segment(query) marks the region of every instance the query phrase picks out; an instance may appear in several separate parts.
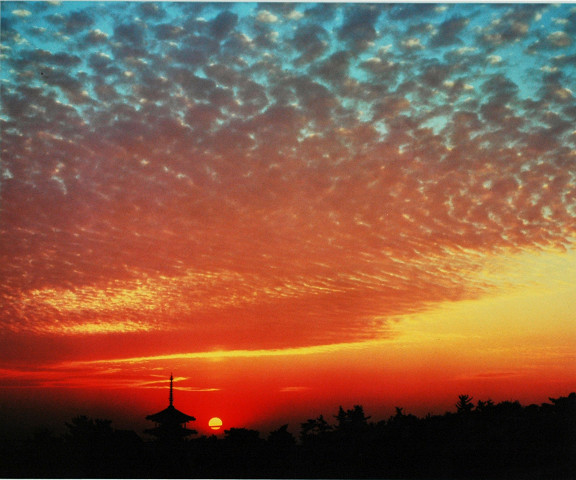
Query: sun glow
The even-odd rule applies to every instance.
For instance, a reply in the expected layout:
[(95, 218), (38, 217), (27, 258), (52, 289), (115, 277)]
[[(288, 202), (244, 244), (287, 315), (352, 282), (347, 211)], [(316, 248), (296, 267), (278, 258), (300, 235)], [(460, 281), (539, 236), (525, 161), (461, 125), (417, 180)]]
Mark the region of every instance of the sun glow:
[(221, 419), (217, 417), (214, 417), (210, 419), (208, 424), (211, 429), (217, 431), (218, 429), (219, 431), (222, 426), (222, 421)]

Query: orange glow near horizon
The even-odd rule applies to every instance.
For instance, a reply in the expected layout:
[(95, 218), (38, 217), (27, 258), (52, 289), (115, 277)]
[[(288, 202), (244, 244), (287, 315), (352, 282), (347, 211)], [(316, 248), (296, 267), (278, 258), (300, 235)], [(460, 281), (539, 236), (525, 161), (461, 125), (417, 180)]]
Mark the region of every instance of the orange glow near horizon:
[[(205, 435), (212, 430), (210, 412), (219, 411), (230, 427), (275, 428), (281, 420), (295, 425), (311, 416), (332, 413), (337, 405), (363, 404), (368, 412), (385, 418), (397, 404), (419, 414), (449, 410), (460, 393), (468, 392), (478, 399), (503, 400), (513, 398), (529, 403), (543, 402), (551, 395), (569, 394), (576, 381), (576, 333), (572, 327), (576, 319), (570, 300), (576, 295), (576, 253), (542, 252), (538, 254), (493, 258), (478, 275), (499, 286), (499, 293), (477, 299), (443, 303), (428, 310), (395, 318), (382, 337), (353, 342), (270, 349), (218, 349), (170, 353), (160, 355), (66, 360), (28, 371), (18, 368), (0, 370), (0, 379), (17, 378), (10, 391), (35, 388), (54, 391), (55, 399), (66, 392), (68, 399), (85, 398), (83, 391), (104, 392), (113, 400), (107, 411), (113, 411), (114, 405), (126, 402), (143, 416), (161, 408), (167, 401), (167, 372), (175, 371), (175, 406), (197, 418), (192, 427)], [(136, 400), (133, 392), (146, 391), (147, 401)], [(140, 351), (136, 343), (126, 347), (126, 351)], [(67, 331), (69, 338), (78, 339), (78, 332)], [(99, 332), (96, 338), (107, 339), (107, 333)]]
[[(569, 300), (574, 296), (576, 256), (551, 252), (534, 257), (530, 263), (522, 257), (494, 260), (494, 268), (480, 273), (505, 286), (500, 294), (481, 299), (447, 303), (429, 311), (398, 318), (384, 338), (348, 343), (272, 349), (218, 350), (135, 357), (65, 361), (34, 372), (4, 371), (2, 376), (18, 376), (31, 387), (50, 388), (62, 387), (117, 392), (118, 398), (128, 398), (141, 388), (153, 394), (158, 403), (145, 402), (149, 412), (161, 408), (167, 394), (166, 371), (178, 372), (175, 381), (175, 404), (185, 412), (197, 417), (194, 428), (202, 432), (202, 418), (207, 422), (211, 411), (220, 411), (230, 426), (274, 425), (274, 418), (290, 419), (295, 425), (306, 416), (331, 413), (338, 404), (364, 404), (367, 411), (371, 408), (384, 417), (396, 404), (421, 414), (450, 408), (458, 394), (469, 392), (477, 399), (502, 400), (512, 398), (531, 403), (545, 401), (551, 391), (568, 394), (576, 380), (575, 355), (576, 335), (571, 327), (576, 319)], [(549, 289), (538, 283), (545, 280)], [(554, 283), (549, 282), (553, 271)]]

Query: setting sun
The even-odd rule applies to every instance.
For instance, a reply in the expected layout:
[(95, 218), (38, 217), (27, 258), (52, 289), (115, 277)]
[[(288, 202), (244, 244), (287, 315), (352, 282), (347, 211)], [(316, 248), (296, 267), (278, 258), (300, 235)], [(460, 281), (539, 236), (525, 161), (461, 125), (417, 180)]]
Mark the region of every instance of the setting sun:
[(208, 424), (209, 426), (212, 430), (219, 430), (222, 426), (222, 421), (221, 419), (217, 417), (214, 417), (210, 419)]

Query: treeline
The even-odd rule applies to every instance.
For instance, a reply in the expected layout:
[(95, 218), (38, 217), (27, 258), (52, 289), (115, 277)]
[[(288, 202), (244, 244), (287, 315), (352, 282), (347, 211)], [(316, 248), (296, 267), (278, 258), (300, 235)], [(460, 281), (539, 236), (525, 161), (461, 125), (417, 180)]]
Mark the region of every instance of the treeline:
[(420, 418), (399, 409), (387, 420), (372, 423), (361, 406), (340, 410), (333, 416), (310, 419), (300, 425), (298, 437), (290, 433), (286, 424), (262, 438), (258, 431), (241, 428), (226, 430), (223, 438), (204, 436), (171, 444), (142, 440), (135, 432), (114, 429), (109, 420), (96, 420), (81, 416), (66, 424), (67, 432), (59, 437), (48, 430), (39, 430), (28, 440), (18, 444), (7, 442), (1, 446), (0, 477), (5, 478), (111, 478), (393, 478), (576, 479), (576, 392), (566, 397), (550, 398), (550, 403), (522, 406), (518, 401), (495, 403), (488, 401), (475, 402), (467, 395), (460, 395), (454, 412)]

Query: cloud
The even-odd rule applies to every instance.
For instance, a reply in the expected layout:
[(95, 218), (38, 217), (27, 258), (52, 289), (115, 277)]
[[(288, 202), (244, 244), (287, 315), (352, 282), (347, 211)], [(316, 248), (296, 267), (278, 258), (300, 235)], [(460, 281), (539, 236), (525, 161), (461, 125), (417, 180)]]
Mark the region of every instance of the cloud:
[(351, 58), (351, 56), (348, 52), (340, 51), (333, 54), (324, 61), (318, 65), (318, 67), (313, 71), (324, 80), (330, 83), (339, 83), (346, 80)]
[(572, 37), (565, 32), (561, 31), (557, 31), (549, 34), (546, 39), (549, 45), (556, 48), (561, 48), (569, 46), (572, 44)]
[(90, 27), (94, 24), (95, 20), (87, 11), (78, 10), (69, 13), (65, 15), (61, 14), (56, 14), (48, 16), (47, 19), (53, 24), (62, 28), (63, 33), (70, 35), (75, 34)]
[(107, 34), (99, 29), (95, 29), (87, 33), (85, 39), (86, 43), (91, 44), (89, 45), (99, 44), (103, 44), (107, 42), (108, 40), (108, 34)]
[(53, 53), (49, 51), (41, 49), (37, 49), (33, 50), (24, 50), (20, 59), (15, 63), (23, 68), (29, 67), (33, 65), (40, 69), (44, 65), (50, 65), (67, 68), (79, 65), (81, 61), (80, 57), (61, 52)]
[(485, 94), (504, 102), (513, 100), (519, 89), (517, 85), (503, 74), (497, 74), (488, 78), (483, 84), (481, 88)]
[(477, 373), (473, 373), (465, 375), (459, 375), (455, 378), (460, 381), (487, 382), (508, 382), (517, 378), (518, 377), (522, 377), (526, 375), (526, 371), (518, 370), (516, 371), (490, 371)]
[(384, 58), (376, 57), (372, 57), (361, 63), (360, 63), (359, 67), (367, 71), (377, 79), (383, 82), (391, 83), (395, 82), (401, 72), (401, 64), (389, 59), (385, 56)]
[(12, 14), (18, 17), (27, 17), (33, 14), (32, 13), (32, 12), (28, 10), (22, 9), (17, 9), (12, 11)]
[[(61, 367), (73, 368), (83, 366), (110, 365), (128, 363), (144, 363), (160, 359), (166, 360), (183, 359), (211, 359), (236, 358), (271, 357), (301, 355), (319, 355), (333, 353), (334, 351), (343, 350), (365, 349), (371, 344), (368, 342), (356, 343), (348, 343), (328, 345), (322, 345), (310, 347), (281, 349), (259, 350), (236, 350), (180, 353), (156, 357), (144, 357), (124, 358), (90, 361), (78, 361), (62, 363)], [(303, 388), (301, 387), (286, 387), (289, 388)]]
[(404, 49), (409, 50), (419, 50), (424, 49), (424, 47), (421, 43), (420, 39), (415, 37), (410, 37), (412, 38), (408, 38), (401, 41), (401, 45)]
[(490, 47), (496, 47), (520, 41), (528, 36), (532, 24), (538, 17), (540, 10), (546, 7), (542, 5), (515, 5), (507, 9), (507, 11), (502, 16), (494, 20), (487, 26), (481, 29), (480, 42)]
[(278, 21), (278, 17), (267, 10), (260, 10), (257, 15), (255, 19), (259, 22), (266, 23), (275, 23)]
[(345, 10), (345, 18), (341, 27), (338, 31), (338, 38), (344, 41), (355, 50), (364, 50), (370, 46), (377, 36), (375, 25), (382, 10), (372, 5), (364, 5), (356, 8), (352, 8)]
[(437, 64), (435, 63), (425, 68), (420, 77), (421, 82), (425, 85), (433, 87), (438, 87), (448, 79), (453, 68), (451, 65), (443, 64)]
[(149, 2), (142, 2), (139, 6), (140, 13), (144, 16), (148, 18), (161, 19), (165, 17), (166, 13), (160, 4), (153, 3)]
[[(166, 379), (158, 380), (156, 375), (152, 374), (148, 371), (136, 375), (136, 368), (129, 372), (117, 367), (109, 368), (92, 367), (84, 368), (80, 371), (77, 367), (61, 364), (39, 369), (0, 369), (0, 381), (3, 388), (12, 389), (32, 388), (37, 389), (64, 388), (75, 389), (96, 388), (100, 391), (123, 389), (157, 389), (166, 390)], [(216, 392), (222, 389), (208, 386), (192, 386), (182, 385), (189, 380), (185, 378), (175, 378), (176, 388), (178, 392)]]
[(170, 24), (160, 24), (155, 27), (156, 31), (156, 35), (158, 39), (163, 40), (173, 40), (178, 38), (185, 34), (185, 29), (181, 26), (174, 26)]
[(307, 25), (298, 28), (291, 40), (292, 45), (300, 52), (300, 57), (296, 60), (296, 64), (309, 63), (322, 55), (328, 47), (328, 34), (322, 26), (315, 24)]
[(218, 14), (210, 24), (210, 30), (213, 36), (219, 39), (226, 37), (234, 29), (238, 22), (238, 15), (234, 14), (235, 13), (225, 11)]
[(296, 10), (293, 10), (287, 14), (286, 17), (287, 19), (292, 20), (299, 20), (303, 18), (305, 14)]
[(301, 392), (306, 391), (311, 389), (311, 387), (297, 386), (294, 386), (290, 387), (284, 387), (280, 389), (280, 392), (284, 393)]
[[(12, 15), (2, 19), (6, 77), (3, 87), (3, 156), (0, 222), (1, 326), (22, 344), (29, 335), (41, 347), (37, 357), (45, 361), (51, 349), (72, 356), (91, 337), (109, 355), (127, 338), (137, 339), (139, 357), (148, 347), (162, 354), (149, 335), (166, 339), (176, 331), (178, 352), (194, 338), (203, 352), (223, 342), (231, 349), (303, 348), (387, 337), (390, 319), (441, 303), (483, 296), (497, 287), (477, 277), (485, 255), (530, 249), (572, 248), (574, 232), (574, 177), (569, 168), (575, 146), (572, 86), (574, 46), (542, 6), (489, 6), (491, 17), (474, 6), (380, 5), (202, 5), (130, 4), (125, 12), (90, 4), (64, 9), (45, 4), (32, 30), (26, 18)], [(571, 13), (562, 5), (553, 11), (554, 18), (569, 19)], [(537, 41), (540, 49), (553, 49), (554, 56), (528, 52)], [(533, 29), (537, 14), (542, 15), (542, 30)]]
[(397, 96), (389, 96), (384, 98), (373, 107), (374, 111), (374, 115), (373, 120), (377, 121), (383, 118), (388, 118), (390, 119), (396, 117), (400, 112), (410, 109), (410, 103), (405, 97)]
[(423, 16), (435, 15), (441, 13), (436, 6), (432, 4), (408, 4), (404, 5), (393, 5), (390, 14), (390, 18), (394, 20), (404, 20), (418, 17)]
[(445, 46), (453, 44), (461, 43), (461, 41), (458, 37), (458, 35), (469, 23), (469, 19), (455, 16), (445, 21), (440, 25), (436, 34), (431, 38), (430, 45), (434, 47), (441, 46)]
[(144, 38), (144, 28), (142, 25), (135, 23), (125, 23), (117, 26), (114, 30), (114, 36), (117, 41), (129, 43), (129, 44), (138, 46), (143, 44)]

